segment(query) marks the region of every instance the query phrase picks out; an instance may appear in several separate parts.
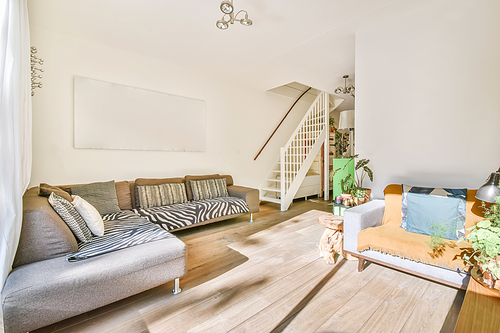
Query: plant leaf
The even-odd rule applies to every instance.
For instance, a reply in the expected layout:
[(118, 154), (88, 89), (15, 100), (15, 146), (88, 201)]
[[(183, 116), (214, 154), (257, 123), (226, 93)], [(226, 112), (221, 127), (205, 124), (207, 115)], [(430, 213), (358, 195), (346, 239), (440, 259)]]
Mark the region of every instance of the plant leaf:
[(363, 167), (369, 163), (369, 159), (360, 159), (356, 164), (355, 169), (357, 170)]
[(373, 173), (371, 169), (367, 166), (366, 166), (363, 168), (366, 173), (367, 173), (370, 180), (371, 181), (373, 182)]

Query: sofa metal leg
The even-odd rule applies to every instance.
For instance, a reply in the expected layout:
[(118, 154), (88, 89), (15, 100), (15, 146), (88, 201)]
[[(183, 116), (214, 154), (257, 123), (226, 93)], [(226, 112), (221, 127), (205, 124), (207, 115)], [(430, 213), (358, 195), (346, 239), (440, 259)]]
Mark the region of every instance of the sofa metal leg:
[(358, 265), (358, 272), (362, 272), (364, 269), (365, 259), (361, 258), (359, 258)]
[(179, 278), (176, 278), (174, 281), (174, 288), (172, 292), (175, 295), (180, 293), (181, 292), (181, 288), (179, 286), (179, 280), (180, 282)]
[(254, 214), (250, 213), (250, 222), (251, 222), (255, 221), (253, 219), (253, 215)]

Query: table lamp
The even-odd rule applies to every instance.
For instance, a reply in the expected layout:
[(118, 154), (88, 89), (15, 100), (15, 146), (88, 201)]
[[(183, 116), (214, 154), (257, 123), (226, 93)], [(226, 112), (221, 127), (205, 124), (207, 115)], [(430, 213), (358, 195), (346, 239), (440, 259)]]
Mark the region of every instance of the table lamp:
[(477, 192), (475, 197), (479, 200), (490, 203), (495, 203), (495, 198), (500, 195), (500, 189), (498, 186), (500, 182), (500, 168), (495, 172), (491, 173), (485, 184), (480, 187)]
[(355, 120), (354, 119), (355, 115), (354, 114), (355, 110), (346, 110), (341, 112), (340, 113), (339, 121), (339, 125), (338, 129), (347, 129), (350, 131), (349, 132), (350, 157), (354, 155), (353, 133)]

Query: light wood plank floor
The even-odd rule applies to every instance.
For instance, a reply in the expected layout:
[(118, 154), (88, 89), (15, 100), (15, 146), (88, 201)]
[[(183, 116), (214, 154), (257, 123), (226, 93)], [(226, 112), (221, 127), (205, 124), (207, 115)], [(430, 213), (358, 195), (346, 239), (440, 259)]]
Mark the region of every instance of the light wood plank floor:
[(260, 213), (254, 214), (255, 222), (249, 224), (247, 216), (174, 233), (188, 245), (188, 274), (181, 279), (182, 294), (172, 296), (173, 283), (169, 283), (90, 312), (41, 329), (35, 332), (280, 332), (453, 332), (464, 296), (464, 292), (372, 263), (361, 273), (357, 273), (357, 261), (339, 260), (336, 265), (328, 265), (318, 256), (317, 245), (324, 229), (317, 221), (318, 216), (331, 211), (331, 205), (320, 199), (295, 202), (289, 211), (281, 212), (276, 204), (262, 204)]

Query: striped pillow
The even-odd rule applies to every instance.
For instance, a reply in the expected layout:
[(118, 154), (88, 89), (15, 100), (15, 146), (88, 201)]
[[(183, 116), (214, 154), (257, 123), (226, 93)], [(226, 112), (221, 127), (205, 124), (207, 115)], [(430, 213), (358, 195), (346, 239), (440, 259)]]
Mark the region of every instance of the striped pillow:
[(86, 242), (92, 240), (93, 236), (90, 230), (87, 226), (85, 221), (72, 204), (68, 201), (52, 192), (49, 197), (48, 200), (50, 204), (57, 213), (68, 226), (80, 242)]
[(140, 207), (145, 208), (163, 206), (178, 203), (184, 203), (188, 201), (186, 193), (185, 184), (183, 183), (166, 183), (168, 184), (153, 185), (141, 186), (137, 186), (139, 197)]
[(221, 178), (219, 179), (209, 179), (196, 181), (192, 179), (190, 182), (193, 195), (193, 200), (197, 200), (208, 199), (219, 197), (225, 197), (229, 196), (227, 189), (226, 182), (226, 178)]

